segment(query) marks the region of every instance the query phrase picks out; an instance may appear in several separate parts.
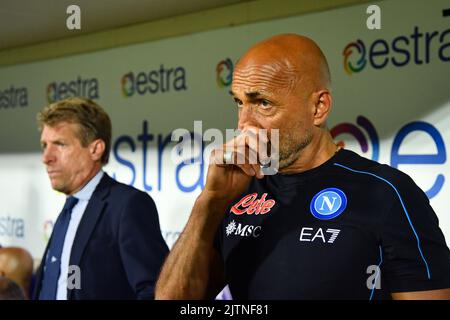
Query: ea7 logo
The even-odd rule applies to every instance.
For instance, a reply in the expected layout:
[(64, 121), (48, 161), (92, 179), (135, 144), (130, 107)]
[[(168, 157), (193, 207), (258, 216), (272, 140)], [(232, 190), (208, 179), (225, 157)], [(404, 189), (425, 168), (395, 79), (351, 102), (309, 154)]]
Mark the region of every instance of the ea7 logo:
[(259, 237), (261, 230), (261, 226), (245, 225), (244, 225), (240, 223), (236, 223), (233, 219), (227, 226), (225, 231), (227, 236), (232, 235), (237, 235), (243, 237), (253, 237), (255, 238)]
[(315, 228), (303, 227), (300, 234), (299, 241), (302, 242), (308, 242), (321, 241), (324, 243), (334, 243), (337, 237), (340, 232), (340, 230), (336, 229), (327, 229), (326, 228), (325, 233), (322, 228), (318, 228), (317, 230), (313, 229)]

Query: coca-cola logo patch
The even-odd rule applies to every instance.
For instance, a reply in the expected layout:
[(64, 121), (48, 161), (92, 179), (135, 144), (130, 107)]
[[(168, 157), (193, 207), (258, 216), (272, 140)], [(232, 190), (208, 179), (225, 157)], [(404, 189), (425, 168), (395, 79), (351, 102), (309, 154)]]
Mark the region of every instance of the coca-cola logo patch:
[(248, 214), (249, 215), (253, 214), (257, 215), (262, 214), (266, 214), (272, 209), (276, 202), (272, 199), (266, 199), (268, 193), (263, 193), (260, 199), (258, 199), (258, 193), (253, 193), (245, 196), (237, 203), (231, 207), (230, 212), (236, 215)]

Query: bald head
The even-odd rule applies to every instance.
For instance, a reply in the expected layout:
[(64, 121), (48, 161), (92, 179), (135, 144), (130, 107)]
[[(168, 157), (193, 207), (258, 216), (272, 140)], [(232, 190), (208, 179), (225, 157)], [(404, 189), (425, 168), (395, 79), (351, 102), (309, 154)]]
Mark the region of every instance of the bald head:
[(0, 248), (0, 275), (7, 277), (11, 279), (17, 283), (25, 291), (23, 292), (28, 292), (30, 279), (33, 271), (33, 260), (29, 252), (24, 249), (16, 247), (9, 247), (7, 248)]
[(306, 37), (294, 34), (283, 34), (272, 37), (261, 42), (249, 49), (239, 61), (236, 67), (236, 76), (233, 80), (239, 82), (240, 78), (248, 76), (252, 74), (255, 68), (259, 68), (269, 76), (273, 84), (281, 88), (288, 88), (293, 90), (300, 85), (303, 90), (307, 89), (315, 91), (323, 89), (330, 89), (330, 74), (328, 65), (324, 54), (315, 42)]
[(326, 145), (325, 149), (334, 150), (334, 144), (327, 128), (326, 121), (331, 109), (332, 101), (330, 86), (330, 75), (325, 56), (315, 42), (306, 37), (293, 34), (283, 34), (272, 37), (257, 44), (248, 50), (242, 57), (236, 65), (233, 74), (231, 93), (238, 108), (238, 129), (258, 128), (270, 130), (275, 129), (279, 132), (279, 172), (294, 172), (304, 170), (304, 165), (301, 155), (305, 149), (312, 150), (322, 149), (321, 143)]

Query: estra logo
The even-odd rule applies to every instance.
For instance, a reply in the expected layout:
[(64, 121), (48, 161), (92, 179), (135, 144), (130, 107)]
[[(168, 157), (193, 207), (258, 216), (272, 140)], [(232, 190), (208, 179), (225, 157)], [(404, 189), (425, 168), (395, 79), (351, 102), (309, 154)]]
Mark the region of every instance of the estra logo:
[(21, 218), (15, 218), (8, 215), (6, 216), (0, 216), (0, 236), (3, 237), (3, 236), (13, 238), (18, 238), (23, 239), (25, 236), (25, 220)]
[(230, 58), (226, 58), (218, 63), (216, 67), (216, 81), (219, 88), (222, 88), (230, 86), (232, 82), (232, 78), (234, 67), (232, 60)]
[(343, 63), (345, 72), (350, 75), (361, 72), (366, 66), (370, 66), (375, 69), (382, 69), (389, 65), (396, 67), (403, 67), (411, 63), (418, 65), (427, 64), (434, 60), (444, 62), (450, 62), (450, 29), (439, 31), (433, 31), (421, 32), (419, 26), (415, 26), (411, 34), (401, 35), (389, 40), (381, 39), (377, 39), (367, 44), (363, 40), (359, 39), (346, 45), (343, 51)]
[(256, 214), (254, 215), (264, 214), (268, 213), (273, 207), (277, 203), (272, 199), (266, 199), (268, 193), (263, 193), (260, 199), (257, 199), (258, 195), (257, 193), (253, 193), (245, 196), (238, 202), (233, 206), (231, 207), (230, 212), (236, 215), (249, 214), (247, 215)]
[[(379, 136), (375, 127), (371, 121), (367, 118), (361, 115), (356, 118), (356, 125), (352, 123), (348, 122), (341, 123), (334, 126), (330, 131), (333, 138), (334, 139), (343, 134), (347, 134), (352, 136), (357, 141), (360, 146), (363, 153), (368, 153), (371, 146), (372, 151), (372, 155), (367, 154), (366, 156), (371, 159), (375, 161), (379, 161), (380, 145)], [(342, 140), (338, 140), (337, 144), (345, 148), (345, 142)]]
[[(445, 142), (440, 132), (433, 124), (423, 121), (414, 121), (404, 125), (395, 133), (390, 150), (390, 160), (388, 164), (396, 169), (401, 165), (441, 165), (445, 164), (447, 159)], [(349, 122), (340, 123), (334, 126), (330, 131), (333, 138), (338, 145), (345, 147), (345, 142), (337, 137), (343, 134), (350, 135), (357, 143), (360, 149), (354, 151), (363, 153), (366, 157), (375, 161), (379, 161), (380, 155), (380, 140), (376, 129), (372, 122), (361, 114), (356, 120), (356, 125)], [(402, 145), (407, 137), (412, 134), (418, 134), (418, 133), (429, 136), (435, 145), (437, 152), (430, 154), (405, 154), (400, 152)], [(445, 178), (443, 174), (438, 174), (435, 178), (430, 188), (424, 190), (429, 199), (435, 197), (441, 190), (445, 182)], [(369, 153), (370, 149), (372, 154)]]
[(27, 107), (28, 105), (28, 91), (26, 87), (16, 87), (12, 85), (8, 88), (4, 89), (0, 89), (0, 109), (4, 108)]
[(49, 103), (51, 103), (71, 97), (77, 97), (75, 96), (84, 97), (90, 99), (99, 99), (99, 84), (98, 79), (94, 78), (90, 78), (84, 79), (79, 76), (78, 75), (77, 79), (66, 81), (59, 82), (55, 81), (47, 85), (47, 99)]
[(53, 231), (54, 223), (55, 222), (51, 219), (48, 219), (44, 221), (43, 228), (43, 237), (46, 242), (50, 239), (52, 231)]
[(121, 78), (121, 92), (124, 97), (131, 97), (135, 94), (141, 95), (163, 93), (173, 91), (183, 91), (187, 90), (187, 79), (186, 70), (182, 66), (167, 68), (162, 64), (161, 64), (159, 69), (156, 69), (145, 72), (144, 71), (134, 72), (131, 71), (125, 74)]

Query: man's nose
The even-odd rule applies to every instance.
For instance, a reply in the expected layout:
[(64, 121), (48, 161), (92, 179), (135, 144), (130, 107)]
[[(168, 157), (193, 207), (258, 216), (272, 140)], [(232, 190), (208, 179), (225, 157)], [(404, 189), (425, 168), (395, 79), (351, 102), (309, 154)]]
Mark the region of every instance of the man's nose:
[(43, 150), (42, 157), (42, 162), (47, 165), (54, 161), (54, 154), (52, 148), (49, 146), (48, 146)]
[(238, 128), (239, 130), (243, 130), (247, 127), (256, 127), (258, 126), (255, 119), (254, 114), (254, 112), (251, 104), (246, 104), (241, 107), (239, 112), (238, 123)]

